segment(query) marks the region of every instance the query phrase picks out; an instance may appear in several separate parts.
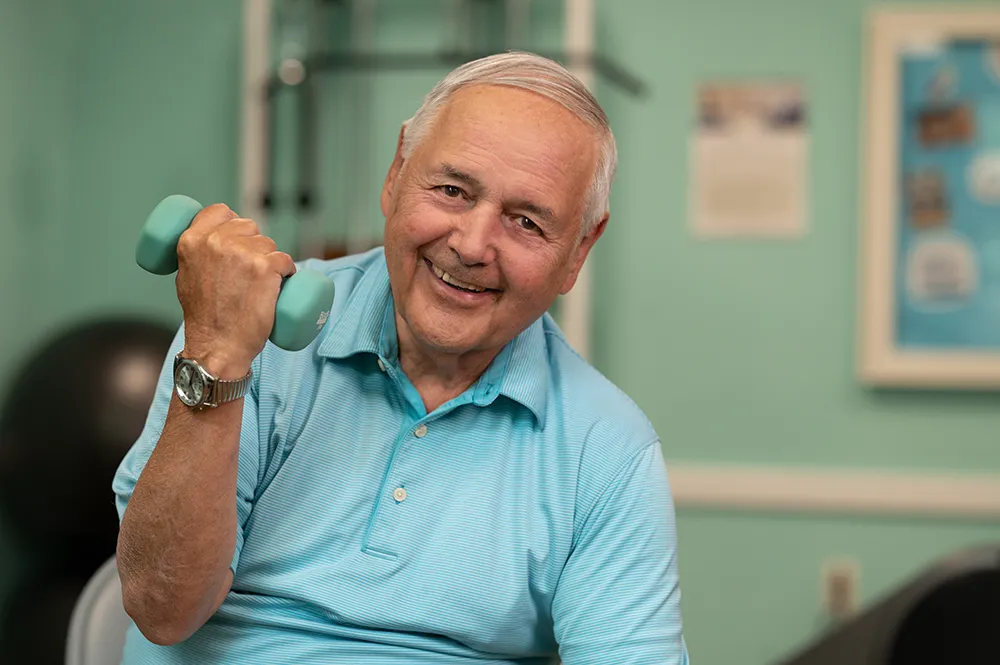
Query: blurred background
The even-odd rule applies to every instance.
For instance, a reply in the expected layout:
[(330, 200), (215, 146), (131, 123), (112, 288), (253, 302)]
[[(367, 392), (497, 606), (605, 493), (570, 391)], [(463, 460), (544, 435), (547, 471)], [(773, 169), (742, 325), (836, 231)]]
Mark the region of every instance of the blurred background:
[[(1000, 460), (998, 399), (992, 390), (871, 388), (858, 379), (859, 239), (864, 154), (865, 15), (878, 4), (867, 0), (594, 0), (590, 83), (610, 117), (621, 155), (610, 224), (592, 256), (588, 356), (645, 410), (660, 434), (676, 488), (685, 633), (695, 665), (762, 665), (790, 658), (889, 597), (949, 554), (1000, 542)], [(115, 466), (141, 428), (156, 372), (180, 318), (173, 278), (149, 275), (134, 263), (137, 234), (151, 208), (167, 194), (184, 193), (206, 204), (219, 201), (266, 220), (266, 231), (297, 258), (340, 255), (380, 244), (379, 192), (400, 128), (435, 82), (468, 55), (516, 47), (567, 57), (567, 15), (562, 0), (273, 0), (266, 24), (250, 24), (242, 0), (0, 0), (0, 526), (0, 662), (59, 662), (69, 612), (84, 582), (114, 550), (116, 519), (110, 485)], [(794, 219), (776, 230), (726, 238), (692, 232), (694, 153), (702, 86), (717, 80), (792, 80), (800, 97), (785, 122), (802, 133), (806, 145), (779, 152), (794, 171), (782, 181), (798, 194), (784, 213)], [(975, 473), (981, 503), (949, 510), (938, 507), (966, 473)], [(248, 59), (259, 59), (271, 84), (246, 89)], [(878, 491), (883, 475), (910, 509), (894, 510)], [(266, 123), (245, 114), (266, 99)], [(754, 502), (768, 485), (779, 498)], [(915, 501), (922, 482), (937, 490)], [(851, 507), (852, 481), (864, 497)]]

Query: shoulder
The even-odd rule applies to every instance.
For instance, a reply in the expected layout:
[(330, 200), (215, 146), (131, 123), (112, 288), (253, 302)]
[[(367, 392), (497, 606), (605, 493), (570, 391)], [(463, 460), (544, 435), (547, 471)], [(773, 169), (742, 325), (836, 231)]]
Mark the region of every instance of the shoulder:
[(580, 490), (589, 487), (599, 493), (649, 447), (661, 445), (659, 435), (644, 411), (619, 387), (574, 350), (551, 318), (546, 315), (543, 323), (550, 369), (550, 386), (548, 416), (558, 429), (563, 445), (568, 447), (579, 466)]
[(619, 439), (621, 444), (644, 445), (657, 438), (657, 434), (646, 414), (629, 395), (574, 350), (551, 318), (546, 314), (543, 324), (550, 367), (551, 398), (555, 400), (558, 409), (578, 420), (590, 424), (590, 439)]

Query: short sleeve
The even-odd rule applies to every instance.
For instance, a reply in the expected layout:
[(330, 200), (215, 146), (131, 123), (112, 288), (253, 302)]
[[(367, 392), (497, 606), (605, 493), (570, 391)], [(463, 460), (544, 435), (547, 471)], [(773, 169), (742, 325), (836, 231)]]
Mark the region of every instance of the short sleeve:
[[(161, 435), (173, 394), (173, 359), (183, 346), (183, 325), (181, 325), (171, 345), (161, 368), (154, 397), (142, 431), (119, 465), (112, 483), (120, 523), (135, 486)], [(257, 407), (257, 380), (253, 389), (245, 396), (238, 463), (236, 544), (230, 568), (235, 573), (244, 540), (244, 527), (250, 515), (258, 481), (259, 457)], [(258, 360), (253, 369), (259, 370)]]
[(675, 513), (659, 441), (655, 441), (640, 451), (617, 475), (604, 491), (582, 524), (557, 586), (552, 608), (555, 635), (563, 665), (688, 665), (688, 655), (682, 632), (677, 557)]

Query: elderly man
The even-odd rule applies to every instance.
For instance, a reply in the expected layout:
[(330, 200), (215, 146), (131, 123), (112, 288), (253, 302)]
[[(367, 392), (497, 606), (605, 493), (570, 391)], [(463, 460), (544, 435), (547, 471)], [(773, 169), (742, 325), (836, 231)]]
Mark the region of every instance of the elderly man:
[[(682, 665), (688, 661), (681, 626), (673, 507), (658, 437), (642, 411), (571, 349), (547, 312), (558, 295), (570, 291), (589, 252), (604, 230), (617, 152), (605, 115), (585, 87), (558, 64), (530, 54), (508, 53), (465, 64), (442, 80), (403, 128), (380, 198), (386, 222), (384, 247), (340, 260), (306, 262), (335, 280), (337, 294), (330, 320), (310, 348), (292, 354), (266, 343), (282, 277), (297, 270), (291, 258), (223, 204), (204, 208), (180, 242), (177, 290), (185, 319), (163, 371), (146, 427), (113, 479), (121, 522), (118, 557), (125, 606), (134, 623), (125, 650), (125, 663), (293, 663), (396, 664), (525, 663)], [(205, 385), (224, 380), (230, 399), (211, 409), (188, 405)]]

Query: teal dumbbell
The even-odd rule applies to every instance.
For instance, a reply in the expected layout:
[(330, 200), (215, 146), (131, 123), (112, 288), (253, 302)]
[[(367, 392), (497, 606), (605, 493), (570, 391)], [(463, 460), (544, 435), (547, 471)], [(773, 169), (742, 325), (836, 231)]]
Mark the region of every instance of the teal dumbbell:
[[(290, 351), (300, 351), (312, 342), (327, 320), (333, 303), (335, 289), (332, 279), (314, 270), (299, 268), (294, 274), (284, 280), (277, 300), (274, 324), (268, 339), (277, 346)], [(200, 203), (184, 195), (171, 195), (162, 200), (151, 212), (142, 228), (136, 250), (136, 260), (139, 266), (151, 273), (159, 275), (169, 275), (178, 270), (177, 245), (180, 237), (203, 207)]]

